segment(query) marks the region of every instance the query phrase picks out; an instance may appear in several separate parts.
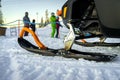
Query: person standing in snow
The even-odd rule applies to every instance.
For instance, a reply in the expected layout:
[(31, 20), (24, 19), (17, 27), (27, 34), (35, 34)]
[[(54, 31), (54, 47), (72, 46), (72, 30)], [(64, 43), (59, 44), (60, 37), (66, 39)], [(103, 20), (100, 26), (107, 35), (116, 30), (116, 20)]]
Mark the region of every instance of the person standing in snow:
[(59, 21), (59, 16), (57, 16), (56, 19), (56, 38), (60, 37), (59, 36), (59, 31), (60, 25), (62, 28), (62, 26)]
[(56, 18), (55, 13), (52, 12), (51, 14), (50, 21), (52, 29), (51, 36), (53, 39), (55, 37), (56, 27)]
[(35, 32), (36, 28), (35, 20), (34, 18), (30, 26), (33, 31)]
[[(30, 20), (28, 16), (28, 12), (25, 12), (25, 16), (23, 18), (24, 27), (25, 27), (29, 28), (30, 24)], [(28, 32), (25, 32), (24, 36), (28, 36)]]

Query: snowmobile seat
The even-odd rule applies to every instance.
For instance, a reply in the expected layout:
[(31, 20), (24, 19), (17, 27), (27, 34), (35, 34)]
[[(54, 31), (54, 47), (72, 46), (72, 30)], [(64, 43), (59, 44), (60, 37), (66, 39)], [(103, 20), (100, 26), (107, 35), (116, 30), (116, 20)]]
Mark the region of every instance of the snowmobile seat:
[(95, 2), (96, 6), (99, 19), (100, 23), (101, 27), (100, 25), (102, 31), (105, 36), (110, 37), (116, 38), (120, 38), (120, 1), (118, 0), (95, 0)]

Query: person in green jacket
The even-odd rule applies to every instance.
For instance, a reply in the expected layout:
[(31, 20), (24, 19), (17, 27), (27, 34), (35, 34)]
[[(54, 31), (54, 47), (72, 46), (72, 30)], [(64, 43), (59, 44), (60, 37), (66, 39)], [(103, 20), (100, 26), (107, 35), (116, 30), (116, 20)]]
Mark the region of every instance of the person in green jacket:
[(51, 14), (50, 21), (52, 29), (51, 36), (53, 39), (55, 37), (56, 27), (56, 18), (55, 13), (52, 12)]

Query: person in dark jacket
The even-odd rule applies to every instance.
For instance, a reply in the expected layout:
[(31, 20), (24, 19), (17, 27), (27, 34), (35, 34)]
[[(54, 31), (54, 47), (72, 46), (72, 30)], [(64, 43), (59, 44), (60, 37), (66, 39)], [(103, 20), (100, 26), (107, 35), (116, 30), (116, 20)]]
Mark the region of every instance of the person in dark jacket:
[(59, 38), (59, 28), (62, 27), (62, 26), (59, 21), (59, 17), (57, 15), (56, 20), (56, 38)]
[[(30, 24), (30, 20), (28, 16), (28, 12), (25, 12), (25, 16), (23, 18), (24, 27), (25, 27), (29, 28)], [(24, 36), (28, 36), (28, 32), (25, 32)]]
[(36, 28), (35, 20), (34, 18), (30, 26), (33, 31), (35, 32)]

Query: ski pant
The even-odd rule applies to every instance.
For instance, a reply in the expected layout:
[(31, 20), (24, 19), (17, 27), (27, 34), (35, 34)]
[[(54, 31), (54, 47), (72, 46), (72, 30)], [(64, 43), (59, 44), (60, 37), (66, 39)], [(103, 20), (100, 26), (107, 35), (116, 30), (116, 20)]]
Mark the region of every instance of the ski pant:
[[(28, 32), (25, 31), (24, 36), (28, 36)], [(24, 26), (28, 28), (30, 27), (28, 26)]]
[(52, 26), (51, 38), (52, 37), (53, 39), (55, 34), (56, 28), (56, 26)]
[(34, 32), (36, 31), (34, 30), (36, 30), (34, 26), (31, 27)]
[(59, 26), (56, 30), (56, 38), (60, 37), (59, 36)]

